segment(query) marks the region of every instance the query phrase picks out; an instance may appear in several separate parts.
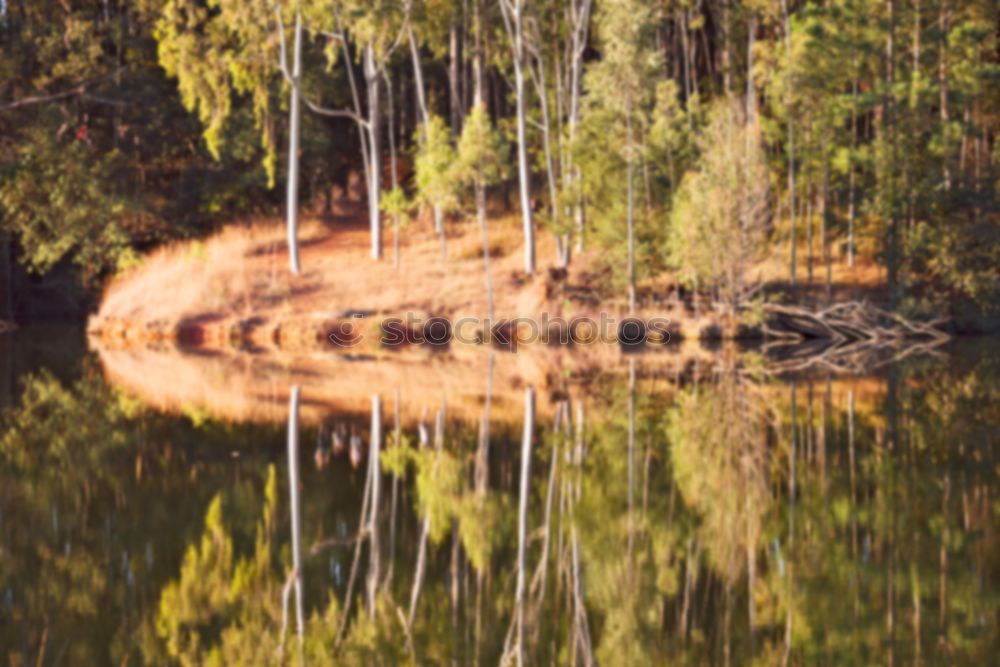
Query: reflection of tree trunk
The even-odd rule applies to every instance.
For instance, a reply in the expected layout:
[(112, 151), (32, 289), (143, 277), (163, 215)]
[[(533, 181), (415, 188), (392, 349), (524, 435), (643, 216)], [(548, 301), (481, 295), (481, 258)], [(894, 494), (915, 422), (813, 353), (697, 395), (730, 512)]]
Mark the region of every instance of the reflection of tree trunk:
[(627, 541), (628, 567), (630, 584), (633, 584), (634, 566), (634, 513), (635, 462), (635, 359), (630, 357), (629, 362), (628, 427), (627, 446), (628, 463), (628, 528)]
[(452, 544), (450, 560), (449, 575), (452, 631), (454, 636), (458, 637), (458, 616), (460, 575), (459, 571), (460, 567), (460, 539), (458, 521), (454, 519), (452, 521)]
[(947, 544), (950, 538), (948, 511), (948, 505), (951, 487), (950, 474), (945, 472), (944, 487), (942, 498), (942, 509), (941, 513), (942, 519), (941, 541), (939, 553), (939, 636), (942, 642), (946, 645), (948, 633), (947, 624), (947, 589), (948, 551)]
[(527, 387), (525, 391), (524, 420), (522, 439), (520, 484), (519, 490), (518, 538), (516, 594), (515, 598), (516, 610), (516, 652), (518, 665), (524, 664), (523, 640), (524, 636), (524, 611), (527, 534), (527, 522), (531, 453), (534, 425), (535, 403), (534, 387)]
[(369, 462), (371, 481), (371, 494), (372, 502), (368, 525), (370, 534), (369, 570), (368, 575), (368, 604), (370, 617), (375, 615), (375, 600), (379, 583), (380, 557), (380, 549), (378, 525), (378, 520), (381, 485), (380, 464), (381, 432), (382, 422), (380, 397), (376, 394), (372, 396), (372, 406), (369, 453)]
[(790, 384), (791, 428), (791, 444), (789, 456), (789, 475), (788, 482), (789, 504), (789, 541), (794, 537), (794, 515), (796, 484), (796, 459), (798, 444), (797, 416), (796, 383), (793, 379)]
[(407, 619), (407, 625), (412, 627), (415, 615), (416, 608), (420, 595), (426, 567), (426, 560), (427, 544), (430, 520), (428, 515), (424, 520), (421, 527), (421, 531), (418, 543), (418, 556), (415, 568), (414, 582), (411, 591), (411, 595), (409, 609)]
[(371, 466), (369, 466), (369, 472), (366, 476), (365, 486), (362, 495), (362, 505), (359, 516), (358, 527), (358, 533), (347, 587), (344, 598), (344, 609), (341, 615), (341, 621), (334, 647), (334, 651), (339, 647), (344, 638), (350, 616), (351, 607), (354, 600), (354, 588), (356, 583), (362, 548), (369, 524), (368, 513), (370, 502), (370, 494), (372, 485)]
[(692, 566), (692, 550), (693, 538), (689, 538), (685, 552), (684, 573), (684, 586), (681, 609), (679, 620), (678, 633), (686, 644), (688, 623), (693, 575), (691, 570)]
[(302, 592), (303, 585), (301, 543), (301, 529), (299, 483), (299, 457), (298, 453), (299, 433), (298, 418), (300, 391), (299, 386), (295, 384), (292, 388), (289, 403), (289, 410), (287, 434), (287, 445), (289, 476), (289, 489), (291, 512), (291, 530), (294, 586), (295, 594), (297, 634), (301, 645), (304, 632), (304, 614)]
[(855, 578), (852, 584), (854, 620), (857, 624), (860, 603), (857, 576), (858, 538), (856, 510), (856, 460), (854, 430), (854, 390), (848, 390), (848, 445), (850, 492), (851, 540), (852, 544), (851, 549)]
[(546, 499), (542, 534), (543, 542), (538, 568), (532, 582), (531, 589), (532, 594), (536, 596), (536, 609), (540, 609), (545, 597), (546, 580), (549, 549), (551, 540), (551, 513), (556, 481), (560, 436), (560, 430), (562, 419), (569, 420), (569, 400), (563, 400), (557, 406), (554, 427), (554, 443), (551, 454), (550, 468), (547, 486)]
[(725, 584), (723, 625), (723, 664), (727, 667), (731, 664), (731, 631), (730, 631), (732, 612), (732, 587), (728, 580)]
[(13, 237), (9, 232), (5, 232), (0, 237), (0, 245), (2, 245), (3, 259), (3, 276), (4, 292), (2, 296), (4, 307), (2, 319), (6, 320), (11, 324), (14, 320), (14, 287), (13, 283), (14, 277), (14, 264), (12, 247), (13, 245)]
[(483, 417), (480, 426), (480, 433), (479, 446), (476, 459), (475, 480), (476, 493), (481, 496), (485, 495), (488, 483), (491, 407), (492, 399), (495, 353), (491, 350), (489, 354)]
[(580, 646), (584, 664), (587, 667), (594, 666), (595, 662), (592, 652), (592, 645), (586, 608), (584, 589), (582, 581), (578, 539), (575, 526), (571, 530), (572, 578), (574, 614), (574, 632), (576, 636), (576, 644)]
[[(426, 569), (427, 543), (430, 524), (429, 514), (424, 520), (421, 527), (421, 532), (418, 544), (418, 555), (407, 620), (407, 625), (412, 626), (421, 591)], [(434, 438), (435, 454), (435, 462), (432, 470), (432, 474), (436, 473), (437, 462), (444, 445), (444, 436), (445, 414), (444, 408), (440, 408), (436, 413)]]

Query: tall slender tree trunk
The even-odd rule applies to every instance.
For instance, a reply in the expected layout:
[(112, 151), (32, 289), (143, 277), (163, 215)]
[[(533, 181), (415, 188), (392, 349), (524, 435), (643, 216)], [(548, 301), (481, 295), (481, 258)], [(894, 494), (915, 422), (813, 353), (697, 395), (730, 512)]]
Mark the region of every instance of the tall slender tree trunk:
[(634, 315), (636, 307), (635, 262), (634, 215), (634, 169), (632, 113), (630, 108), (626, 113), (627, 143), (626, 149), (627, 153), (627, 226), (628, 250), (628, 288), (629, 314)]
[[(345, 68), (347, 73), (354, 111), (359, 118), (363, 117), (363, 111), (354, 72), (353, 61), (348, 46), (347, 40), (342, 40), (342, 49)], [(361, 149), (363, 170), (365, 175), (364, 181), (366, 192), (371, 196), (370, 190), (371, 186), (370, 177), (370, 166), (368, 138), (368, 133), (365, 124), (358, 123), (357, 127)]]
[(286, 208), (287, 222), (287, 240), (289, 259), (289, 267), (292, 274), (300, 274), (300, 265), (297, 240), (298, 216), (299, 154), (301, 111), (300, 98), (302, 33), (301, 14), (297, 9), (294, 35), (292, 81), (291, 89), (289, 148), (289, 161)]
[(890, 304), (894, 305), (897, 297), (898, 267), (898, 238), (895, 181), (895, 125), (893, 91), (895, 76), (895, 0), (886, 0), (888, 23), (886, 39), (885, 85), (883, 118), (885, 137), (889, 147), (888, 164), (884, 166), (885, 183), (887, 202), (887, 283), (889, 292)]
[(827, 157), (824, 162), (821, 207), (821, 242), (824, 258), (826, 270), (825, 284), (826, 300), (828, 304), (832, 300), (832, 262), (829, 238), (830, 211), (829, 192), (829, 160)]
[(482, 237), (484, 269), (487, 298), (487, 308), (489, 321), (494, 323), (495, 313), (494, 293), (491, 266), (489, 236), (487, 216), (485, 186), (480, 178), (475, 185), (475, 193), (477, 213), (477, 218)]
[[(390, 154), (390, 172), (392, 189), (396, 190), (399, 186), (395, 133), (397, 121), (391, 81), (387, 73), (384, 73), (383, 77), (386, 85), (387, 97), (388, 127), (388, 135)], [(396, 210), (393, 214), (393, 261), (394, 269), (398, 270), (400, 266), (400, 213)]]
[(450, 122), (453, 137), (458, 137), (461, 131), (462, 112), (461, 107), (461, 94), (459, 80), (459, 39), (457, 23), (453, 22), (449, 30), (449, 60), (448, 71)]
[[(571, 15), (573, 19), (573, 28), (571, 48), (568, 133), (570, 144), (574, 141), (580, 118), (580, 102), (582, 83), (582, 73), (583, 55), (587, 42), (592, 0), (582, 0), (579, 5), (574, 1), (571, 7)], [(574, 222), (576, 234), (576, 252), (583, 252), (584, 242), (585, 210), (582, 196), (577, 192), (574, 210)], [(582, 174), (580, 169), (574, 162), (568, 171), (573, 188), (578, 191), (582, 180)]]
[(12, 233), (8, 232), (4, 232), (0, 237), (0, 244), (2, 244), (3, 258), (3, 318), (11, 323), (14, 321), (14, 263), (12, 247), (13, 243)]
[(377, 65), (375, 61), (374, 46), (370, 43), (365, 46), (363, 58), (368, 101), (368, 128), (370, 155), (369, 194), (369, 217), (371, 241), (371, 255), (373, 259), (380, 260), (382, 253), (382, 246), (380, 216), (380, 189), (381, 171), (380, 148), (380, 97)]
[[(486, 190), (485, 183), (480, 175), (475, 184), (475, 194), (477, 218), (482, 238), (483, 252), (483, 259), (487, 300), (488, 319), (491, 327), (495, 317), (495, 309), (493, 283), (492, 277), (487, 213)], [(480, 5), (481, 0), (475, 0), (474, 10), (475, 50), (473, 61), (473, 74), (475, 89), (475, 99), (474, 104), (479, 105), (486, 111), (485, 96), (483, 85), (483, 65), (484, 57), (483, 50)]]
[(848, 266), (853, 268), (855, 260), (855, 242), (856, 192), (856, 172), (855, 157), (857, 142), (857, 113), (858, 85), (857, 72), (852, 80), (851, 127), (851, 147), (849, 171), (848, 200), (848, 240), (847, 244)]
[(728, 96), (732, 90), (731, 81), (731, 72), (732, 64), (731, 45), (732, 39), (731, 34), (731, 25), (732, 21), (731, 16), (730, 0), (722, 0), (720, 4), (721, 6), (721, 28), (720, 35), (722, 43), (720, 54), (721, 61), (718, 68), (722, 75), (722, 82), (723, 94)]
[[(428, 141), (428, 131), (427, 127), (428, 113), (426, 99), (426, 95), (419, 50), (412, 28), (408, 28), (408, 35), (414, 78), (414, 86), (419, 114), (418, 122), (421, 124), (424, 141)], [(432, 210), (435, 232), (443, 235), (443, 216), (439, 206), (433, 205)]]
[[(787, 120), (788, 186), (790, 237), (790, 283), (794, 286), (796, 282), (796, 254), (797, 250), (796, 219), (796, 204), (795, 200), (796, 190), (794, 129), (793, 115), (791, 107), (792, 103), (791, 93), (786, 101), (788, 106), (786, 110)], [(790, 19), (786, 0), (781, 0), (784, 28), (784, 38), (787, 57), (791, 66), (792, 50), (790, 30)]]
[[(941, 0), (939, 12), (939, 31), (941, 35), (941, 42), (938, 60), (939, 95), (939, 113), (942, 132), (946, 132), (950, 121), (949, 100), (948, 51), (948, 34), (950, 30), (950, 9), (946, 0)], [(946, 143), (942, 160), (942, 174), (946, 193), (951, 191), (952, 181), (950, 169), (950, 151)]]
[(753, 49), (757, 27), (757, 18), (754, 14), (748, 19), (747, 38), (747, 68), (746, 97), (745, 104), (747, 121), (749, 125), (753, 125), (756, 121), (756, 92), (753, 79), (754, 57)]
[(539, 55), (536, 72), (533, 77), (539, 98), (542, 121), (541, 125), (543, 142), (543, 150), (546, 162), (547, 182), (549, 190), (551, 223), (555, 231), (556, 239), (557, 265), (564, 267), (569, 263), (569, 247), (558, 228), (558, 200), (557, 171), (551, 145), (550, 118), (547, 95), (544, 59)]
[(512, 45), (515, 76), (516, 116), (518, 151), (518, 170), (520, 190), (520, 200), (524, 241), (524, 266), (526, 274), (531, 275), (535, 272), (535, 246), (530, 193), (530, 172), (527, 153), (526, 118), (526, 95), (524, 81), (523, 5), (523, 0), (514, 0), (510, 3), (506, 0), (501, 0)]
[(806, 246), (807, 282), (810, 286), (813, 281), (814, 257), (814, 215), (813, 204), (815, 196), (815, 192), (808, 180), (804, 186), (806, 202), (806, 213), (804, 219), (806, 230)]

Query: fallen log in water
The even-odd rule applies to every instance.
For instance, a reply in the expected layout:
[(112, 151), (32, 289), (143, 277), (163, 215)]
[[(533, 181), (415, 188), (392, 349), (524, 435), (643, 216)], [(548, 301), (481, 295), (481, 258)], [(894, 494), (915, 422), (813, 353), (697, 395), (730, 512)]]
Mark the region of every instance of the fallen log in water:
[(886, 311), (867, 302), (852, 301), (833, 305), (823, 310), (813, 311), (801, 307), (782, 304), (765, 304), (763, 331), (767, 337), (783, 339), (824, 339), (837, 343), (864, 341), (885, 344), (906, 340), (944, 341), (949, 339), (948, 334), (938, 328), (943, 319), (926, 322), (910, 320), (900, 315)]
[(935, 349), (950, 339), (949, 335), (937, 327), (944, 321), (918, 322), (884, 310), (866, 302), (840, 303), (816, 312), (799, 307), (779, 304), (766, 304), (763, 331), (772, 340), (763, 347), (768, 358), (767, 373), (791, 373), (814, 368), (840, 373), (862, 373), (916, 354), (939, 354)]

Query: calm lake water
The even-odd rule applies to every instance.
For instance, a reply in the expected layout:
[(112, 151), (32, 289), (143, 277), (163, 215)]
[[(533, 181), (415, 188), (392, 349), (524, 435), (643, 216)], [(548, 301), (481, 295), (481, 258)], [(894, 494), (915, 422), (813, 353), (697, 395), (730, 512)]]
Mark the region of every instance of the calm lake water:
[(227, 423), (200, 409), (165, 415), (109, 383), (79, 333), (47, 331), (0, 338), (0, 649), (8, 664), (104, 665), (175, 664), (568, 664), (995, 664), (1000, 651), (1000, 341), (981, 339), (951, 344), (938, 355), (915, 355), (856, 376), (828, 375), (821, 368), (793, 377), (773, 375), (758, 357), (730, 371), (665, 373), (634, 356), (568, 394), (525, 387), (489, 387), (517, 398), (518, 411), (476, 417), (435, 410), (396, 425), (393, 386), (371, 398), (376, 414), (329, 414), (319, 423), (285, 423)]

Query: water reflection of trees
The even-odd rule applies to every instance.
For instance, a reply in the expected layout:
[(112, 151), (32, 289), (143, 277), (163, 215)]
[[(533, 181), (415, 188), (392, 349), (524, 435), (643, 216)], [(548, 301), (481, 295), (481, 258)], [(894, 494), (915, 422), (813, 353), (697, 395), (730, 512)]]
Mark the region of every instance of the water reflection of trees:
[[(329, 486), (346, 462), (311, 471), (309, 452), (290, 451), (288, 475), (272, 467), (254, 477), (255, 493), (244, 484), (200, 501), (204, 525), (145, 613), (147, 659), (163, 654), (185, 664), (235, 664), (268, 661), (315, 663), (591, 664), (885, 662), (987, 663), (998, 649), (997, 468), (999, 364), (989, 356), (973, 366), (909, 363), (878, 378), (805, 377), (763, 380), (733, 369), (679, 382), (647, 374), (633, 361), (623, 376), (593, 383), (583, 401), (564, 391), (525, 390), (525, 422), (507, 425), (489, 420), (491, 380), (484, 377), (483, 418), (472, 424), (449, 419), (446, 406), (429, 405), (421, 424), (405, 426), (397, 421), (398, 395), (374, 396), (370, 423), (351, 428), (368, 436), (367, 459), (344, 490)], [(6, 436), (2, 445), (9, 464), (21, 466), (25, 441)], [(19, 408), (30, 422), (40, 417), (28, 400)], [(108, 433), (129, 429), (111, 419)], [(72, 585), (51, 573), (55, 588)], [(137, 435), (120, 446), (137, 447)], [(329, 513), (338, 517), (331, 535)]]

